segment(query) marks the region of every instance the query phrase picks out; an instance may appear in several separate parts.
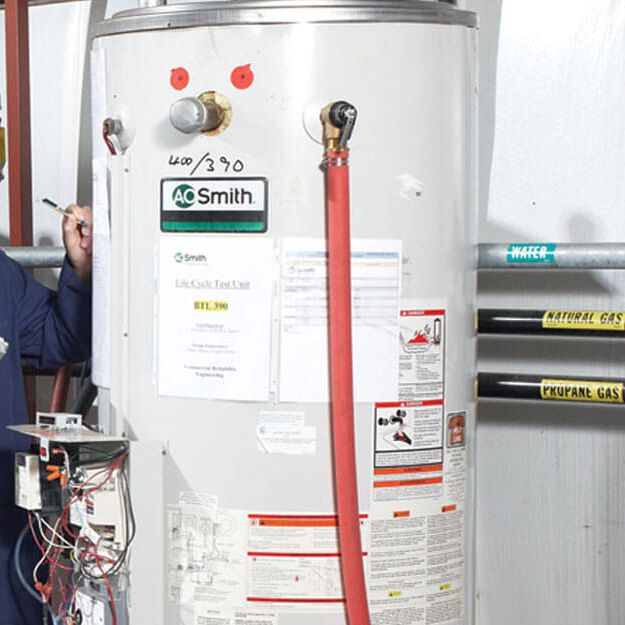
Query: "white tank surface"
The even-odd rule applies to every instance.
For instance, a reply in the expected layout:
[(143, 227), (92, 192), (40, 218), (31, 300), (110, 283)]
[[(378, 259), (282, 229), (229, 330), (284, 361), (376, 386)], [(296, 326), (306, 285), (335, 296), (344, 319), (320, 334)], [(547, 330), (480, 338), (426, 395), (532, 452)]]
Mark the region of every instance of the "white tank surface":
[[(381, 625), (467, 625), (472, 622), (474, 397), (476, 17), (444, 3), (408, 1), (306, 2), (284, 0), (161, 6), (120, 13), (100, 25), (93, 52), (95, 155), (96, 275), (95, 379), (100, 388), (100, 419), (132, 440), (131, 475), (137, 530), (130, 565), (130, 621), (131, 625), (343, 625), (347, 622), (340, 573), (328, 392), (326, 227), (320, 112), (327, 104), (344, 99), (358, 110), (350, 147), (355, 417), (360, 519), (371, 622)], [(110, 154), (105, 154), (100, 129), (105, 118)]]

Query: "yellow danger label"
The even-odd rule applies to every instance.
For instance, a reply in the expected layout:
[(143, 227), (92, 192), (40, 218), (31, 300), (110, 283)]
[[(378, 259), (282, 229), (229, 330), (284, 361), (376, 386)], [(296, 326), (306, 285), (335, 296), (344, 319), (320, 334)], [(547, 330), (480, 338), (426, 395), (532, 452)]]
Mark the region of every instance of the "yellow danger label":
[(228, 310), (228, 301), (204, 300), (196, 300), (194, 303), (194, 310), (198, 311), (213, 312), (224, 312)]
[(548, 310), (543, 314), (542, 324), (543, 328), (548, 329), (596, 330), (619, 331), (625, 331), (625, 312), (613, 311), (574, 311)]
[(613, 403), (623, 403), (623, 384), (619, 383), (595, 381), (580, 381), (548, 379), (542, 379), (540, 387), (540, 394), (542, 399), (549, 400), (583, 401)]

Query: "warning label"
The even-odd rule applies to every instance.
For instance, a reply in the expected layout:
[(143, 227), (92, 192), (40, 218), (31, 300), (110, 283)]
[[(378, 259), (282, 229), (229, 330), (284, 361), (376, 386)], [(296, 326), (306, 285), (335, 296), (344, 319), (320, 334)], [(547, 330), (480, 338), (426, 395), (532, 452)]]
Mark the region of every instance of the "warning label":
[(400, 314), (399, 399), (404, 400), (440, 398), (443, 396), (445, 339), (445, 308), (420, 308), (411, 302), (404, 302)]
[(611, 331), (625, 331), (625, 312), (609, 311), (570, 311), (548, 310), (543, 314), (542, 324), (543, 328), (548, 329), (596, 330)]
[[(273, 515), (249, 514), (248, 519), (248, 602), (259, 604), (274, 604), (303, 605), (307, 611), (317, 606), (326, 608), (334, 604), (340, 609), (344, 600), (340, 569), (340, 555), (338, 539), (338, 517), (334, 515)], [(360, 520), (363, 546), (367, 544), (368, 516), (361, 515)], [(368, 554), (363, 550), (363, 558)]]
[(441, 492), (443, 465), (444, 426), (443, 417), (443, 399), (418, 401), (381, 403), (375, 404), (373, 500), (380, 501), (419, 498), (422, 497), (439, 497)]
[(623, 403), (623, 383), (618, 383), (595, 381), (580, 381), (549, 379), (542, 379), (540, 385), (540, 395), (542, 399), (549, 400), (576, 401), (602, 402), (609, 403)]

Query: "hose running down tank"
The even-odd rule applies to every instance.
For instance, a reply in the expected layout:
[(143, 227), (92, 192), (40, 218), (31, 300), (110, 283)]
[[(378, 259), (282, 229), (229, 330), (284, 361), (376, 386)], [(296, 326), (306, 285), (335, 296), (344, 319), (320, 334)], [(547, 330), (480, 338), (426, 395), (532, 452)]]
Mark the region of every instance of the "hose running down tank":
[(341, 571), (349, 625), (370, 625), (370, 620), (364, 574), (360, 528), (354, 435), (354, 410), (352, 356), (350, 212), (348, 153), (346, 145), (355, 121), (356, 109), (345, 102), (337, 102), (322, 111), (326, 150), (324, 164), (326, 176), (326, 220), (328, 251), (330, 385), (335, 494), (338, 516), (339, 541), (341, 557)]

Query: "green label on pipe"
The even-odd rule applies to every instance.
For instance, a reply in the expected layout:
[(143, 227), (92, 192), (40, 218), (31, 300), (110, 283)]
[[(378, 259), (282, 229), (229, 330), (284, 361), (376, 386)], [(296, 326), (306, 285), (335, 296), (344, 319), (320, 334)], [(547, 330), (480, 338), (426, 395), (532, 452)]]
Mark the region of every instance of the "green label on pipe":
[(528, 244), (509, 244), (508, 246), (506, 259), (508, 263), (514, 264), (537, 263), (554, 263), (557, 244), (531, 243)]

